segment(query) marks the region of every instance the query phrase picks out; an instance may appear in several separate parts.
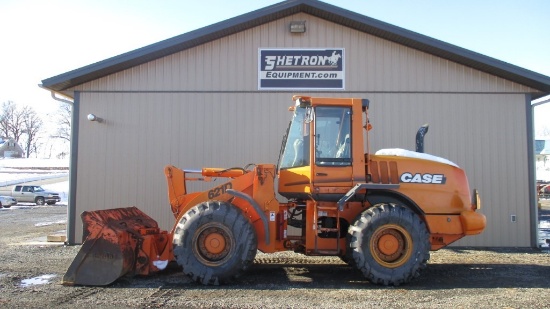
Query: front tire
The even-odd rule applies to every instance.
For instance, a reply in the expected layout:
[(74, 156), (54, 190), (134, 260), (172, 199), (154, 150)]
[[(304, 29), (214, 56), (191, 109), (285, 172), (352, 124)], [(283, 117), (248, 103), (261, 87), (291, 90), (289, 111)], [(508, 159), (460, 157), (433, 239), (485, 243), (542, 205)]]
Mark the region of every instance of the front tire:
[(424, 222), (411, 210), (399, 205), (379, 204), (363, 212), (350, 228), (348, 232), (348, 249), (351, 250), (351, 255), (356, 266), (371, 283), (397, 286), (410, 281), (419, 275), (419, 271), (426, 266), (429, 256), (430, 245), (429, 240), (429, 233)]
[(217, 285), (231, 281), (239, 277), (253, 262), (257, 251), (257, 240), (255, 232), (250, 222), (244, 216), (239, 209), (229, 203), (217, 201), (208, 201), (191, 208), (181, 219), (178, 223), (173, 237), (174, 253), (177, 263), (183, 268), (183, 272), (194, 280), (205, 285)]
[(42, 197), (37, 197), (35, 200), (36, 205), (43, 206), (45, 203), (45, 199)]

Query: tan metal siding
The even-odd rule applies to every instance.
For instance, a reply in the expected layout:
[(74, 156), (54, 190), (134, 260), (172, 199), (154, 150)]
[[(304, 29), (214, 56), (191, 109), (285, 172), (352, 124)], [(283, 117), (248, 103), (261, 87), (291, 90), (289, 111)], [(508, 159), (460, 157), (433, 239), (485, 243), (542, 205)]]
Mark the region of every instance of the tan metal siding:
[[(459, 241), (456, 245), (495, 246), (530, 246), (525, 94), (534, 90), (434, 56), (304, 14), (297, 14), (102, 78), (77, 87), (81, 94), (76, 212), (136, 205), (157, 220), (163, 228), (170, 229), (174, 221), (168, 206), (163, 168), (168, 163), (184, 168), (243, 166), (249, 163), (276, 163), (282, 137), (289, 120), (290, 92), (257, 92), (257, 66), (258, 48), (319, 47), (344, 47), (346, 63), (346, 91), (326, 93), (299, 92), (318, 96), (345, 97), (363, 97), (371, 100), (372, 150), (391, 147), (414, 149), (414, 138), (417, 128), (425, 122), (430, 122), (430, 130), (426, 138), (426, 152), (451, 159), (465, 169), (469, 177), (471, 187), (480, 189), (484, 205), (482, 211), (488, 217), (488, 228), (484, 234)], [(292, 20), (307, 20), (307, 31), (304, 35), (288, 34), (288, 23)], [(105, 119), (102, 124), (85, 120), (89, 112)], [(76, 239), (81, 237), (81, 221), (77, 218)], [(203, 189), (207, 186), (193, 185), (190, 190)], [(517, 215), (517, 222), (510, 223), (511, 214)]]
[[(529, 205), (527, 135), (524, 122), (526, 118), (523, 95), (507, 94), (492, 95), (474, 94), (363, 94), (371, 99), (370, 117), (373, 127), (371, 138), (371, 150), (399, 147), (414, 150), (415, 136), (417, 128), (426, 122), (430, 124), (430, 129), (425, 138), (425, 152), (449, 159), (465, 169), (469, 179), (471, 189), (478, 188), (481, 193), (483, 205), (481, 212), (487, 216), (488, 224), (487, 229), (481, 236), (469, 237), (456, 243), (457, 245), (494, 246), (529, 246)], [(517, 223), (510, 222), (510, 215), (516, 215)]]
[[(290, 115), (285, 108), (290, 104), (289, 95), (284, 93), (265, 94), (235, 94), (219, 93), (197, 94), (92, 93), (82, 95), (82, 120), (79, 151), (79, 171), (87, 171), (78, 175), (77, 205), (81, 209), (98, 209), (136, 205), (154, 217), (167, 230), (174, 222), (168, 207), (163, 167), (168, 163), (184, 168), (243, 166), (249, 163), (276, 163), (281, 139)], [(371, 132), (371, 151), (391, 147), (414, 149), (415, 130), (425, 122), (430, 122), (430, 130), (426, 137), (426, 152), (450, 159), (466, 170), (472, 188), (478, 188), (482, 192), (483, 210), (489, 222), (486, 232), (480, 236), (470, 237), (456, 244), (462, 245), (527, 246), (529, 242), (529, 222), (527, 176), (526, 133), (519, 121), (525, 117), (525, 111), (517, 102), (522, 99), (522, 95), (440, 94), (364, 94), (357, 95), (371, 100), (370, 118), (374, 128)], [(84, 119), (89, 112), (105, 119), (103, 123), (90, 122)], [(191, 185), (190, 189), (203, 190), (211, 184), (205, 186)], [(509, 217), (516, 214), (517, 222), (511, 223)], [(334, 92), (320, 95), (335, 96)]]
[[(137, 206), (158, 221), (164, 229), (170, 229), (174, 222), (168, 205), (166, 184), (163, 172), (164, 166), (170, 164), (183, 168), (200, 168), (206, 166), (221, 167), (244, 166), (250, 163), (276, 163), (282, 136), (286, 128), (290, 114), (287, 109), (291, 102), (287, 94), (227, 94), (129, 93), (82, 93), (81, 106), (76, 203), (79, 213), (85, 210)], [(85, 119), (90, 112), (102, 118), (103, 122), (91, 122)], [(81, 240), (81, 222), (77, 219), (76, 239)], [(189, 189), (204, 189), (214, 184), (191, 185)]]

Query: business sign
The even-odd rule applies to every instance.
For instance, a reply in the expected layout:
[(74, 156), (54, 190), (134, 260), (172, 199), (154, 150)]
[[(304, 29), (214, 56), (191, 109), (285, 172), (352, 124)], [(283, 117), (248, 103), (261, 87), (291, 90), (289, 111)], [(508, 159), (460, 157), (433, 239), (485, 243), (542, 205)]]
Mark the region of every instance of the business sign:
[(329, 49), (259, 49), (259, 72), (258, 89), (263, 90), (309, 89), (323, 89), (344, 90), (344, 48), (331, 48)]

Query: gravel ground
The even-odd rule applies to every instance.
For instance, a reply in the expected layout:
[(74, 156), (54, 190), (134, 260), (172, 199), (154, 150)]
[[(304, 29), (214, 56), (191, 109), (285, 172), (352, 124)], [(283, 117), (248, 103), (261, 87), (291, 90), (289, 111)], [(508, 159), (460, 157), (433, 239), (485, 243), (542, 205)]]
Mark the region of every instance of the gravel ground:
[[(356, 271), (336, 258), (308, 257), (292, 253), (281, 253), (269, 255), (259, 253), (251, 270), (236, 283), (223, 286), (203, 286), (192, 282), (177, 269), (168, 270), (156, 276), (146, 277), (122, 278), (109, 287), (67, 287), (60, 284), (63, 275), (80, 247), (45, 242), (47, 236), (65, 229), (66, 206), (16, 207), (0, 210), (0, 308), (148, 308), (167, 307), (194, 308), (358, 308), (362, 307), (421, 308), (550, 308), (550, 254), (547, 250), (498, 248), (484, 249), (444, 249), (432, 253), (429, 264), (420, 277), (407, 285), (396, 287), (383, 287), (370, 284)], [(544, 209), (540, 214), (550, 221), (550, 211)]]

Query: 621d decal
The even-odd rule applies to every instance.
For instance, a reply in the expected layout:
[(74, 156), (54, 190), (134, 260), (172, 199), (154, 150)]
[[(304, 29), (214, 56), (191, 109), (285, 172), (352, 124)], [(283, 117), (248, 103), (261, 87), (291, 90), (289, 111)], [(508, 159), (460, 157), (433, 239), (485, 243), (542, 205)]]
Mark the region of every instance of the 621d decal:
[(229, 182), (214, 188), (208, 191), (208, 198), (211, 199), (212, 199), (221, 195), (225, 193), (227, 189), (232, 189), (232, 183)]

